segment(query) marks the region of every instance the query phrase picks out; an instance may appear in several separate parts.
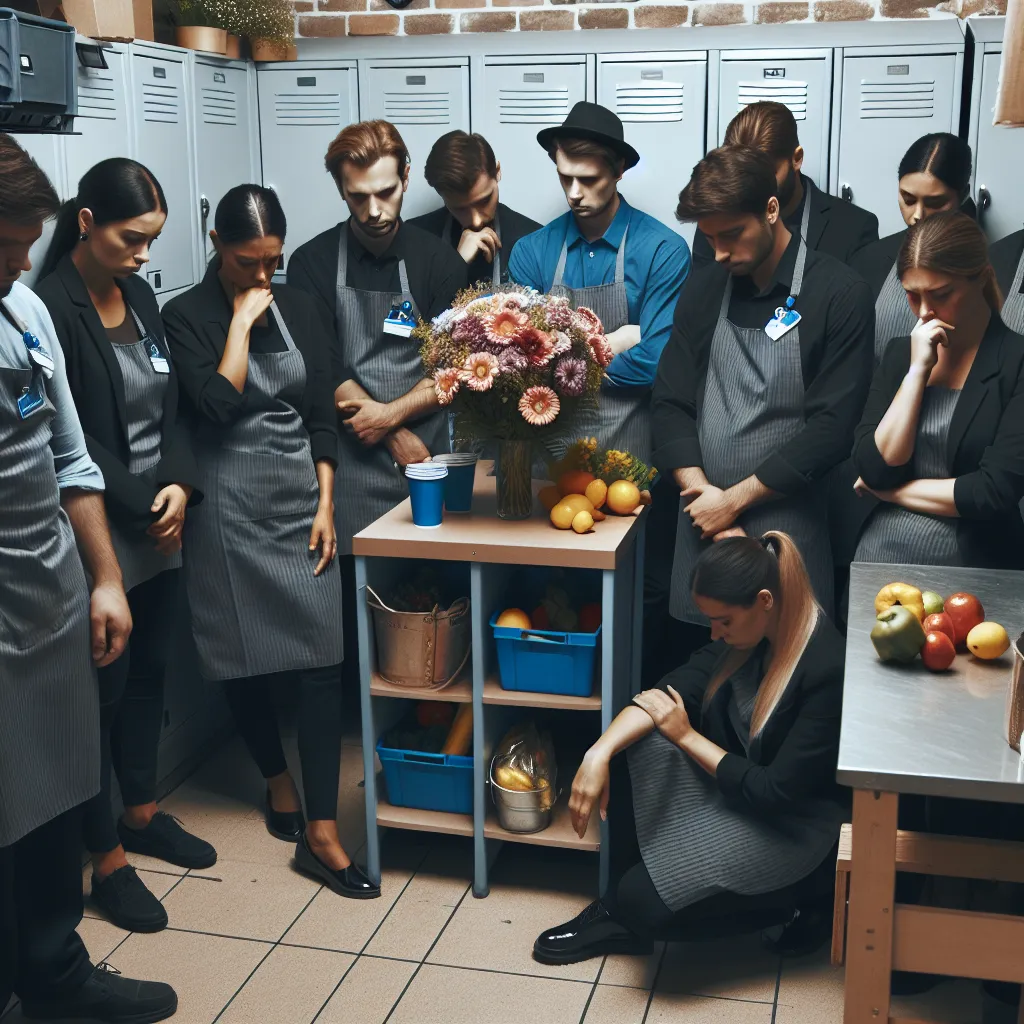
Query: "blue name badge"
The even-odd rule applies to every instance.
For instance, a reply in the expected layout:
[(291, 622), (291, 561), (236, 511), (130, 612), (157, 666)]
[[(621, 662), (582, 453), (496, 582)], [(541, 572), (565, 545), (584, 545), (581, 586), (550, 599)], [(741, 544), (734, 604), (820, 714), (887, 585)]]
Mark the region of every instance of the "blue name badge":
[(415, 328), (416, 324), (412, 316), (412, 303), (407, 300), (398, 305), (392, 306), (383, 324), (383, 333), (404, 337), (409, 337)]
[(149, 358), (154, 371), (160, 374), (169, 374), (169, 363), (155, 343), (150, 342), (149, 347)]
[(765, 332), (771, 340), (776, 341), (780, 339), (800, 322), (802, 316), (789, 304), (786, 308), (777, 307), (774, 316), (764, 327)]
[(45, 397), (42, 373), (33, 374), (32, 386), (23, 388), (17, 400), (18, 413), (24, 421), (44, 405)]

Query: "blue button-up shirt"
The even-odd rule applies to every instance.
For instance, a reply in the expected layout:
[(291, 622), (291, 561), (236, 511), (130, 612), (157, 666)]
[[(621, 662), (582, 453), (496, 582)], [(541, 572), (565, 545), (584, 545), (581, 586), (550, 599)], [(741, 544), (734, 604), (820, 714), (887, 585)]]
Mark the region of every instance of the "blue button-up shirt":
[(628, 223), (624, 266), (629, 322), (640, 326), (641, 343), (614, 357), (606, 372), (614, 384), (621, 386), (651, 386), (662, 351), (670, 335), (676, 302), (690, 269), (690, 253), (686, 241), (661, 222), (629, 205), (621, 195), (619, 209), (602, 238), (590, 243), (581, 234), (571, 211), (516, 242), (509, 259), (510, 279), (544, 293), (550, 291), (563, 242), (568, 246), (563, 282), (570, 289), (614, 283), (617, 251)]

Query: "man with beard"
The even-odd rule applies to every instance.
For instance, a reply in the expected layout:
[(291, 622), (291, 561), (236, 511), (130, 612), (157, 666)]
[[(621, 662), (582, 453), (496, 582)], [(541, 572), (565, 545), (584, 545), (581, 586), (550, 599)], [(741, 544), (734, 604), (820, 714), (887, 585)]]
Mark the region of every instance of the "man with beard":
[[(805, 152), (799, 142), (796, 120), (788, 107), (776, 101), (762, 101), (748, 105), (735, 116), (727, 127), (724, 144), (750, 147), (766, 154), (774, 165), (782, 221), (791, 232), (799, 231), (805, 206), (810, 206), (805, 239), (809, 247), (832, 256), (845, 263), (861, 248), (878, 240), (878, 221), (876, 215), (819, 190), (812, 180), (801, 172)], [(698, 231), (694, 239), (693, 252), (695, 261), (714, 258), (713, 250), (707, 238)]]
[(745, 147), (726, 146), (711, 152), (698, 164), (680, 197), (677, 215), (681, 221), (693, 221), (712, 246), (715, 260), (696, 265), (679, 298), (671, 337), (660, 362), (654, 390), (655, 464), (664, 472), (672, 472), (681, 494), (670, 603), (672, 617), (704, 626), (690, 594), (690, 573), (699, 553), (708, 543), (737, 534), (759, 537), (771, 529), (789, 533), (800, 549), (819, 603), (831, 615), (834, 599), (824, 476), (848, 455), (871, 380), (874, 310), (868, 285), (834, 257), (810, 248), (804, 240), (811, 208), (805, 204), (800, 228), (793, 232), (782, 220), (774, 165), (764, 153)]

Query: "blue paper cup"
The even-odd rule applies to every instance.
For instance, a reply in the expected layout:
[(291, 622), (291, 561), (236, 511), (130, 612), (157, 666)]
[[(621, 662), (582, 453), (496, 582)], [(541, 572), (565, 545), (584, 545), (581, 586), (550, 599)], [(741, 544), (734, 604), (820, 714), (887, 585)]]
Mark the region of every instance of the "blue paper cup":
[(406, 474), (409, 485), (414, 525), (421, 528), (435, 528), (440, 526), (443, 519), (444, 485), (448, 467), (438, 466), (432, 470), (421, 468), (431, 464), (419, 464), (406, 467)]
[(473, 494), (477, 457), (473, 454), (454, 453), (434, 456), (433, 461), (447, 466), (448, 474), (444, 481), (444, 501), (445, 511), (456, 513), (469, 513), (472, 508)]

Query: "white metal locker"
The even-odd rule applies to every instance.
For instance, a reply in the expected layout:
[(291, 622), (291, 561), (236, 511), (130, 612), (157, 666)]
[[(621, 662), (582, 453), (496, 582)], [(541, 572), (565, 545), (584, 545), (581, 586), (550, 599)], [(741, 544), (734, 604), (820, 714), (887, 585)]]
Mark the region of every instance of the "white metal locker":
[(424, 61), (394, 60), (360, 62), (360, 95), (363, 119), (386, 119), (397, 127), (408, 149), (411, 162), (409, 186), (403, 205), (403, 217), (409, 219), (436, 208), (440, 204), (437, 195), (423, 179), (423, 166), (433, 144), (439, 136), (456, 129), (470, 130), (468, 58), (453, 58), (448, 60)]
[(842, 92), (836, 177), (837, 194), (878, 215), (881, 237), (904, 227), (897, 203), (898, 164), (913, 140), (932, 132), (957, 132), (960, 88), (957, 72), (960, 61), (955, 53), (903, 55), (845, 56), (843, 61)]
[(152, 247), (151, 260), (145, 271), (150, 284), (159, 295), (195, 284), (195, 225), (190, 150), (190, 128), (186, 98), (184, 56), (153, 56), (145, 52), (132, 52), (132, 87), (136, 158), (152, 170), (162, 186), (168, 204), (168, 218), (161, 236)]
[(333, 179), (326, 169), (323, 161), (329, 145), (343, 128), (359, 119), (356, 68), (352, 65), (327, 68), (316, 67), (258, 68), (256, 73), (258, 90), (263, 184), (274, 188), (279, 194), (288, 222), (286, 254), (348, 216)]
[[(42, 134), (19, 134), (14, 135), (15, 140), (33, 159), (45, 173), (62, 201), (68, 196), (61, 171), (63, 136)], [(41, 237), (30, 250), (29, 258), (33, 268), (18, 279), (31, 288), (38, 279), (40, 268), (54, 231), (55, 222), (51, 220), (45, 223)]]
[(503, 203), (543, 224), (567, 211), (567, 203), (553, 164), (536, 140), (537, 132), (546, 127), (562, 123), (575, 103), (587, 99), (587, 59), (585, 55), (544, 56), (540, 57), (485, 57), (483, 61), (483, 105), (477, 109), (473, 127), (488, 139), (503, 169), (499, 195)]
[(204, 264), (214, 255), (208, 232), (213, 226), (217, 205), (225, 193), (234, 186), (256, 180), (252, 163), (253, 125), (251, 121), (248, 90), (249, 76), (245, 67), (231, 66), (223, 62), (207, 62), (200, 58), (193, 64), (198, 202), (195, 214), (200, 231)]
[(598, 57), (597, 95), (599, 103), (615, 111), (623, 122), (626, 140), (640, 153), (640, 163), (624, 175), (619, 189), (630, 203), (692, 240), (695, 225), (679, 225), (675, 216), (678, 194), (688, 181), (692, 168), (704, 154), (707, 65), (706, 54), (682, 54), (660, 59), (658, 55), (608, 55)]
[(720, 61), (718, 145), (722, 143), (729, 123), (738, 111), (754, 102), (769, 100), (784, 103), (793, 112), (805, 156), (802, 170), (823, 189), (827, 187), (830, 119), (830, 91), (832, 50), (804, 50), (800, 51), (724, 51)]

